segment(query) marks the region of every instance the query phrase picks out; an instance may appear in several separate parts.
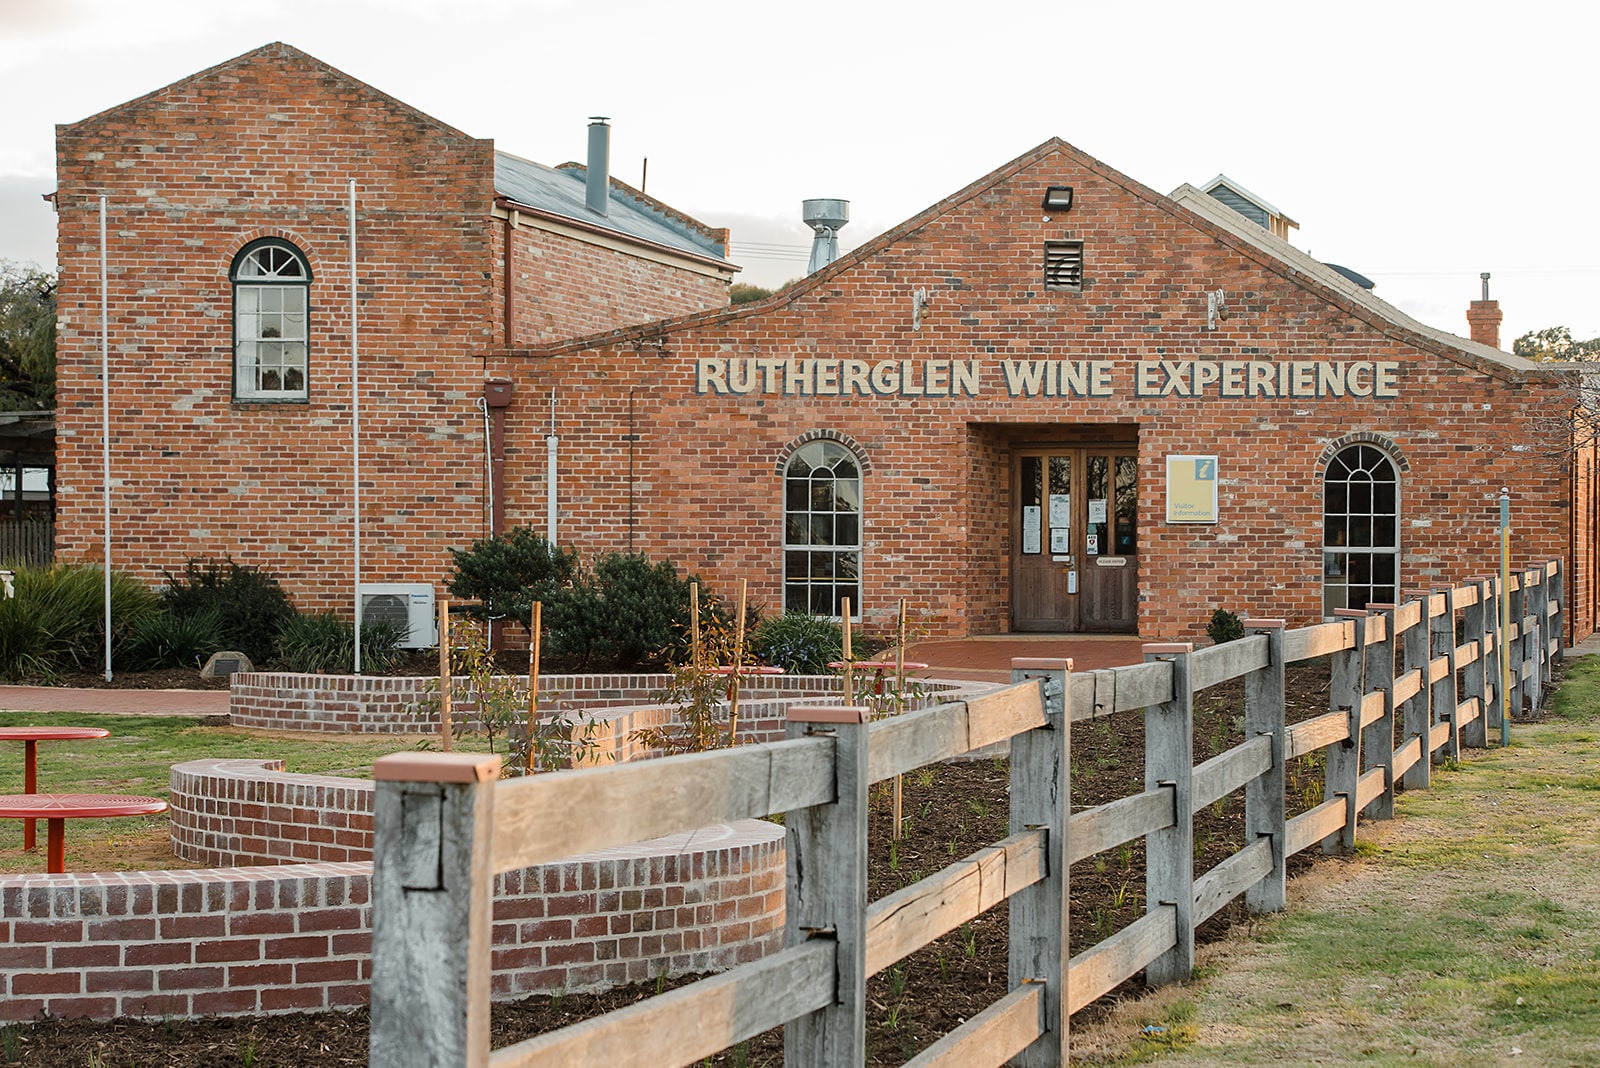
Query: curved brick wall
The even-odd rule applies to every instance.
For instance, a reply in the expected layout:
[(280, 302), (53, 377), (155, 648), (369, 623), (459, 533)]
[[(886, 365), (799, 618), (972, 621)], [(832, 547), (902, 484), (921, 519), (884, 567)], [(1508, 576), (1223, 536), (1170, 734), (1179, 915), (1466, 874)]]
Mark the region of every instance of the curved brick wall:
[[(370, 862), (183, 871), (11, 876), (0, 878), (0, 1021), (26, 1021), (41, 1014), (98, 1018), (270, 1013), (350, 1007), (366, 1003), (370, 978)], [(723, 970), (781, 947), (784, 874), (783, 828), (763, 821), (744, 821), (500, 875), (496, 878), (491, 989), (502, 1000), (537, 992), (590, 990), (667, 974)]]
[[(234, 675), (230, 698), (230, 718), (234, 726), (268, 729), (349, 733), (428, 733), (435, 722), (415, 709), (434, 697), (435, 678), (423, 676), (388, 677), (256, 672)], [(615, 748), (618, 759), (628, 759), (626, 735), (632, 728), (657, 722), (661, 713), (655, 697), (670, 681), (666, 674), (546, 676), (541, 681), (542, 708), (590, 714), (608, 723), (644, 712), (647, 722), (627, 723), (602, 732), (604, 739), (621, 738), (623, 743), (603, 742), (603, 748)], [(840, 699), (837, 676), (767, 676), (747, 681), (741, 691), (741, 738), (754, 742), (781, 740), (787, 705), (800, 700), (812, 704)], [(924, 692), (950, 699), (968, 691), (992, 689), (992, 685), (926, 679), (918, 681)], [(451, 711), (459, 717), (472, 715), (471, 693), (464, 678), (455, 679)]]
[(173, 850), (176, 856), (201, 866), (221, 867), (295, 863), (332, 863), (371, 860), (373, 840), (373, 783), (333, 776), (283, 774), (283, 760), (194, 760), (171, 767), (169, 810)]

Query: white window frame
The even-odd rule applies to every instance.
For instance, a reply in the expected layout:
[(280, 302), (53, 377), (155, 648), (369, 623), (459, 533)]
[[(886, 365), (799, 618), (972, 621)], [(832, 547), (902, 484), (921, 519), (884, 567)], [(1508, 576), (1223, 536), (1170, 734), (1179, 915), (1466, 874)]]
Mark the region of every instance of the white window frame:
[[(795, 449), (783, 468), (783, 601), (785, 611), (799, 611), (836, 620), (843, 619), (839, 609), (842, 596), (851, 596), (851, 621), (862, 619), (864, 515), (864, 472), (861, 458), (850, 447), (830, 438), (818, 438)], [(854, 510), (839, 508), (841, 483), (853, 494)], [(855, 474), (838, 477), (839, 464), (848, 462)], [(794, 470), (801, 460), (810, 466), (808, 473), (801, 475)], [(855, 575), (840, 575), (841, 565), (853, 567)], [(803, 485), (806, 508), (796, 509)], [(819, 611), (819, 598), (830, 606), (832, 611)], [(847, 536), (853, 517), (854, 538)], [(798, 540), (803, 526), (807, 540)], [(817, 471), (828, 471), (830, 476), (818, 476)]]
[(267, 238), (249, 244), (236, 256), (230, 275), (233, 294), (233, 399), (253, 402), (302, 401), (309, 399), (309, 291), (312, 278), (308, 260), (298, 248), (283, 239)]
[[(1338, 608), (1363, 608), (1370, 603), (1397, 603), (1401, 580), (1400, 522), (1401, 512), (1400, 466), (1393, 458), (1376, 445), (1361, 443), (1342, 448), (1325, 464), (1322, 481), (1323, 511), (1322, 595), (1324, 616), (1330, 616)], [(1375, 579), (1379, 559), (1388, 558), (1392, 565), (1392, 580), (1380, 582)], [(1392, 487), (1392, 508), (1381, 507), (1384, 486)], [(1351, 588), (1368, 590), (1359, 604), (1351, 605)], [(1366, 575), (1364, 580), (1351, 584), (1357, 573)], [(1340, 478), (1334, 478), (1336, 467), (1344, 469)], [(1388, 538), (1381, 536), (1386, 526)]]

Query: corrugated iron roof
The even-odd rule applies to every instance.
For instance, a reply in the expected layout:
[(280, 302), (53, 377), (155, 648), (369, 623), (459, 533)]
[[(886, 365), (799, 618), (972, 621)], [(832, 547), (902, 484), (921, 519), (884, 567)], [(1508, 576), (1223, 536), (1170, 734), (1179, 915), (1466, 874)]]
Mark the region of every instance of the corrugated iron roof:
[(725, 251), (705, 235), (684, 227), (664, 214), (650, 211), (645, 204), (610, 187), (608, 213), (603, 217), (587, 208), (585, 179), (581, 170), (556, 169), (499, 151), (495, 155), (495, 189), (497, 194), (521, 204), (590, 226), (596, 226), (630, 237), (675, 249), (698, 256), (726, 260)]

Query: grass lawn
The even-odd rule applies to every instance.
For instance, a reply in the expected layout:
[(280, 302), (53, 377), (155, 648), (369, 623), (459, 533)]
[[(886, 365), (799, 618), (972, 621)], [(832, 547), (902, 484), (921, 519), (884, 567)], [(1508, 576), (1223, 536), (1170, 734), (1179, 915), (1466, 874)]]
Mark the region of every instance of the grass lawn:
[[(88, 741), (48, 741), (38, 743), (38, 789), (48, 793), (106, 793), (169, 797), (170, 766), (187, 761), (212, 758), (283, 759), (287, 772), (370, 778), (373, 760), (388, 753), (415, 749), (426, 740), (417, 736), (269, 732), (205, 724), (197, 717), (102, 715), (70, 713), (0, 712), (0, 726), (47, 725), (102, 727), (112, 732), (108, 738)], [(162, 813), (145, 817), (66, 821), (68, 870), (114, 870), (125, 865), (94, 864), (93, 869), (72, 862), (75, 848), (116, 859), (118, 843), (166, 830), (169, 815)], [(38, 827), (39, 852), (24, 853), (21, 820), (0, 819), (0, 874), (42, 872), (44, 825)], [(22, 793), (24, 786), (24, 748), (21, 742), (0, 742), (0, 793)], [(481, 738), (457, 739), (457, 748), (482, 750), (487, 747)]]

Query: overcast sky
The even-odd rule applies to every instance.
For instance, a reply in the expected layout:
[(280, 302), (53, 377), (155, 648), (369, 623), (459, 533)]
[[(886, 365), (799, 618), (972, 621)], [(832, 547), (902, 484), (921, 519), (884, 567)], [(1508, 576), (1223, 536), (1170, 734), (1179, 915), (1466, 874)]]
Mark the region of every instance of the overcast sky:
[(712, 225), (730, 226), (744, 280), (771, 285), (803, 273), (810, 235), (798, 218), (805, 197), (849, 198), (853, 217), (840, 242), (849, 249), (1055, 135), (1163, 193), (1225, 173), (1299, 222), (1295, 245), (1374, 278), (1379, 294), (1427, 323), (1465, 335), (1465, 311), (1487, 270), (1505, 315), (1501, 344), (1528, 330), (1564, 323), (1582, 338), (1600, 335), (1600, 217), (1596, 211), (1595, 84), (1589, 61), (1600, 15), (1581, 2), (1173, 3), (812, 1), (804, 4), (533, 0), (203, 0), (0, 0), (0, 258), (54, 265), (53, 217), (39, 195), (54, 189), (54, 124), (74, 122), (274, 40), (282, 40), (498, 148), (549, 164), (583, 157), (587, 115), (613, 117), (613, 173), (637, 185), (648, 157), (648, 192)]

